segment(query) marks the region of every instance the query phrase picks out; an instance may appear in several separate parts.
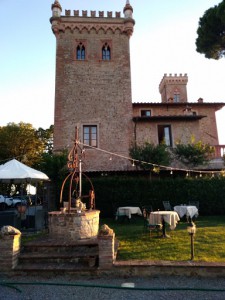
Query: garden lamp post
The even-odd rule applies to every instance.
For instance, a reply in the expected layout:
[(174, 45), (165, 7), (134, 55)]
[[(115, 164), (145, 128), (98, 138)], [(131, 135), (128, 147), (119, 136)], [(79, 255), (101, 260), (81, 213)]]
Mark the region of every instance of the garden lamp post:
[(187, 230), (191, 238), (191, 260), (195, 259), (194, 258), (194, 236), (196, 232), (196, 224), (195, 226), (194, 222), (191, 221), (188, 225)]

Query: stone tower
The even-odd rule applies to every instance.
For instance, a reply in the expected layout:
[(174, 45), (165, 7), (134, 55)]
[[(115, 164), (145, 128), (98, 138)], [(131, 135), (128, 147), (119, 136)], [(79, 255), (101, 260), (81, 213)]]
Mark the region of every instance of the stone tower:
[[(81, 146), (85, 148), (86, 157), (85, 161), (88, 171), (119, 170), (126, 170), (131, 163), (122, 156), (129, 156), (128, 152), (132, 138), (132, 107), (129, 41), (135, 22), (132, 16), (133, 8), (127, 0), (123, 12), (123, 17), (119, 11), (114, 14), (110, 11), (106, 12), (87, 11), (83, 10), (80, 14), (79, 10), (65, 10), (65, 15), (62, 15), (62, 8), (58, 0), (52, 6), (52, 16), (50, 20), (53, 32), (56, 38), (56, 71), (55, 94), (54, 141), (54, 151), (57, 152), (70, 147), (74, 140), (75, 127), (78, 127)], [(117, 156), (111, 155), (116, 152)]]
[(172, 74), (166, 75), (168, 74), (164, 74), (164, 76), (161, 81), (159, 86), (159, 90), (161, 95), (161, 101), (164, 103), (168, 102), (172, 103), (176, 103), (180, 102), (183, 103), (188, 101), (187, 96), (187, 88), (186, 88), (188, 80), (187, 74), (182, 75), (181, 73), (179, 76), (177, 74), (173, 75)]

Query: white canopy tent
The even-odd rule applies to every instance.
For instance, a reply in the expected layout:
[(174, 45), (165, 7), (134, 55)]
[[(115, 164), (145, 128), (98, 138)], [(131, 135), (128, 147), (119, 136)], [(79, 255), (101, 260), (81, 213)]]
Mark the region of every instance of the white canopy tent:
[[(0, 183), (19, 184), (24, 184), (28, 186), (32, 184), (37, 186), (39, 182), (44, 181), (48, 181), (49, 177), (45, 174), (39, 171), (27, 166), (20, 162), (15, 159), (13, 159), (0, 166)], [(28, 228), (43, 229), (45, 225), (45, 214), (46, 212), (42, 205), (37, 205), (37, 193), (36, 195), (35, 202), (32, 206), (28, 206), (26, 210), (26, 220)], [(20, 217), (21, 219), (21, 212)]]
[(48, 176), (45, 174), (39, 171), (27, 166), (24, 164), (20, 162), (15, 159), (13, 159), (2, 165), (0, 165), (0, 182), (8, 183), (12, 182), (13, 183), (24, 183), (22, 182), (32, 183), (39, 182), (37, 181), (49, 180)]

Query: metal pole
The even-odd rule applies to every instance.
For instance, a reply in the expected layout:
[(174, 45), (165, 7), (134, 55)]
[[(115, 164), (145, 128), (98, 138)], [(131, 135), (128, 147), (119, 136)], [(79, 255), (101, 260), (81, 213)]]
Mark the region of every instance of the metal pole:
[(79, 198), (81, 198), (82, 194), (82, 162), (80, 158), (79, 163)]
[(194, 235), (195, 234), (191, 233), (191, 260), (195, 259), (194, 258)]

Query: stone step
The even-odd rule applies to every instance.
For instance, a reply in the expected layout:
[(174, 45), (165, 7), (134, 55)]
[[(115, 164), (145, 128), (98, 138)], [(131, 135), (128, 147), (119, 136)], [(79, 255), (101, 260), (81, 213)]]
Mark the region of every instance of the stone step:
[(94, 272), (98, 269), (96, 265), (91, 265), (79, 263), (75, 264), (67, 263), (48, 263), (50, 264), (42, 263), (31, 263), (29, 264), (18, 264), (14, 270), (17, 273), (37, 274), (45, 274), (49, 273), (60, 274), (65, 274), (65, 272), (70, 273), (79, 273), (79, 275), (82, 275), (82, 273), (90, 272), (90, 271)]
[(37, 238), (33, 240), (29, 241), (25, 243), (25, 246), (40, 246), (38, 247), (45, 246), (49, 247), (60, 246), (89, 246), (98, 245), (98, 241), (96, 238), (86, 239), (81, 239), (76, 241), (72, 241), (61, 239), (54, 239), (47, 237), (49, 236), (45, 236), (43, 237)]
[(97, 251), (98, 251), (98, 241), (95, 239), (89, 239), (81, 240), (74, 242), (67, 241), (63, 240), (55, 240), (47, 238), (42, 238), (40, 239), (34, 240), (26, 243), (22, 248), (22, 252), (24, 253), (29, 252), (29, 253), (33, 252), (50, 253), (75, 253), (73, 254), (80, 253), (87, 253), (87, 256), (90, 252)]
[(41, 270), (45, 270), (45, 268), (49, 268), (50, 270), (67, 268), (65, 269), (93, 268), (98, 266), (98, 260), (99, 254), (98, 243), (97, 239), (91, 239), (79, 240), (75, 242), (71, 242), (67, 240), (55, 240), (48, 237), (41, 237), (41, 238), (30, 241), (24, 244), (21, 250), (18, 263), (18, 270), (32, 270), (37, 268)]
[(47, 264), (56, 263), (65, 263), (74, 264), (81, 263), (85, 265), (97, 265), (98, 257), (98, 251), (91, 251), (83, 253), (82, 252), (72, 253), (48, 253), (34, 252), (28, 253), (30, 252), (21, 253), (19, 259), (19, 264), (28, 264), (43, 263)]
[(37, 252), (50, 254), (59, 253), (57, 254), (64, 253), (73, 253), (75, 256), (76, 254), (78, 255), (79, 253), (84, 254), (86, 253), (88, 255), (93, 252), (96, 253), (98, 252), (98, 245), (94, 245), (90, 246), (90, 245), (85, 246), (65, 245), (56, 245), (58, 246), (47, 245), (43, 246), (43, 245), (27, 245), (22, 248), (22, 253), (33, 253), (31, 252), (37, 253)]

